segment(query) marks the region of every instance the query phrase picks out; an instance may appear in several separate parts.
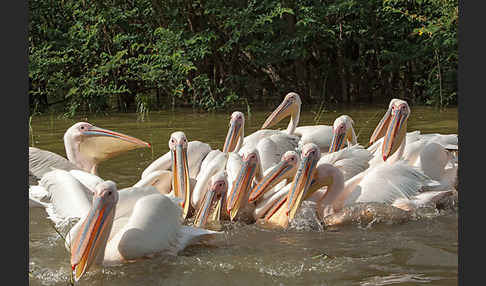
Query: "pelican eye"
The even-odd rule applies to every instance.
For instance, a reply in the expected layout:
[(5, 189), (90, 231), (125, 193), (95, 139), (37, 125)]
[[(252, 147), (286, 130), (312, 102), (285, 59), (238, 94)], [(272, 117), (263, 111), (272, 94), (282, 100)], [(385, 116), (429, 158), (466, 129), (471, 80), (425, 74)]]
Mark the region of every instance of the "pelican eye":
[(109, 196), (112, 195), (112, 191), (108, 191), (107, 193)]

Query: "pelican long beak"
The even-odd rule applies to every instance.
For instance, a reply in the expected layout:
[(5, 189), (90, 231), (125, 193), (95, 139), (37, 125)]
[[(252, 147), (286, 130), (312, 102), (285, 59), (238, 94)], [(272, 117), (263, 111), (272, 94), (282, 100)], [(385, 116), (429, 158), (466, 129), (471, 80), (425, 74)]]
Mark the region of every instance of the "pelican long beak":
[(187, 149), (183, 147), (183, 144), (177, 144), (174, 149), (171, 149), (172, 159), (172, 172), (173, 170), (172, 185), (173, 191), (175, 196), (183, 200), (181, 204), (183, 211), (183, 218), (185, 219), (189, 213), (190, 203), (190, 197), (191, 195), (188, 164), (187, 153)]
[(346, 135), (346, 131), (343, 132), (339, 131), (334, 131), (333, 134), (333, 136), (329, 150), (329, 153), (335, 152), (341, 149), (343, 145), (344, 141), (344, 140), (347, 136)]
[(257, 166), (256, 162), (250, 162), (245, 160), (244, 163), (237, 176), (237, 179), (233, 183), (232, 187), (228, 195), (227, 200), (227, 211), (230, 216), (231, 221), (233, 221), (237, 214), (244, 200), (244, 196), (247, 194), (250, 189), (252, 181), (256, 174)]
[(295, 108), (295, 104), (288, 100), (284, 100), (272, 113), (266, 120), (262, 126), (261, 129), (263, 129), (271, 127), (275, 125), (283, 119), (291, 115)]
[(311, 184), (316, 170), (316, 166), (318, 159), (310, 156), (305, 156), (302, 160), (298, 169), (295, 176), (288, 194), (287, 195), (287, 207), (286, 212), (288, 216), (289, 221), (293, 219), (308, 189)]
[(266, 223), (271, 226), (278, 226), (284, 228), (286, 228), (289, 224), (289, 219), (286, 211), (286, 207), (288, 198), (287, 196), (283, 196), (281, 199), (274, 203), (273, 207), (269, 210), (267, 212), (265, 215), (264, 219), (265, 223)]
[(270, 170), (253, 188), (250, 193), (248, 202), (253, 202), (257, 200), (263, 196), (267, 191), (272, 189), (273, 187), (284, 179), (292, 175), (292, 171), (295, 170), (294, 165), (290, 164), (286, 161), (281, 161)]
[(403, 140), (405, 140), (407, 127), (407, 117), (402, 110), (398, 109), (392, 112), (391, 120), (384, 138), (382, 152), (383, 156), (383, 160), (386, 161), (390, 156), (394, 154), (399, 147)]
[(371, 145), (384, 136), (390, 122), (391, 116), (391, 109), (389, 108), (375, 129), (370, 138), (369, 145)]
[(100, 162), (115, 156), (119, 154), (133, 149), (146, 147), (151, 148), (150, 144), (134, 137), (110, 130), (93, 126), (82, 133), (85, 135), (80, 143), (80, 152), (88, 158), (92, 158), (93, 162)]
[(221, 217), (221, 211), (226, 195), (226, 191), (221, 192), (216, 188), (218, 187), (213, 184), (204, 195), (202, 203), (195, 216), (194, 225), (197, 227), (205, 227), (208, 223), (212, 223), (219, 222)]
[(233, 152), (235, 149), (241, 136), (241, 122), (239, 122), (232, 120), (230, 123), (230, 125), (225, 141), (224, 145), (223, 150), (224, 153), (231, 152)]
[(102, 260), (104, 254), (104, 250), (110, 233), (114, 217), (115, 210), (114, 205), (95, 195), (93, 199), (93, 204), (82, 225), (78, 234), (74, 239), (71, 245), (71, 265), (75, 281), (78, 281), (86, 271), (88, 271), (93, 262), (101, 257)]

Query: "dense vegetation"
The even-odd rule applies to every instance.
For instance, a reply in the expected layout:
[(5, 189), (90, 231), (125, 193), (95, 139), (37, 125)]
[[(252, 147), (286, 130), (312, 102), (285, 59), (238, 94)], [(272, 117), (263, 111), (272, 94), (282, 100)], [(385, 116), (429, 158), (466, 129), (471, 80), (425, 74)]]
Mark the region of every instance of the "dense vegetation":
[(146, 0), (128, 1), (30, 0), (29, 5), (29, 92), (31, 112), (42, 112), (56, 107), (70, 116), (82, 111), (93, 112), (111, 110), (144, 112), (174, 106), (192, 106), (200, 109), (211, 110), (235, 105), (276, 103), (289, 91), (299, 92), (305, 104), (372, 102), (397, 97), (409, 100), (411, 104), (420, 103), (444, 106), (457, 103), (457, 85), (458, 45), (457, 41), (458, 7), (457, 1), (445, 0), (323, 0), (262, 0), (258, 1), (212, 0)]

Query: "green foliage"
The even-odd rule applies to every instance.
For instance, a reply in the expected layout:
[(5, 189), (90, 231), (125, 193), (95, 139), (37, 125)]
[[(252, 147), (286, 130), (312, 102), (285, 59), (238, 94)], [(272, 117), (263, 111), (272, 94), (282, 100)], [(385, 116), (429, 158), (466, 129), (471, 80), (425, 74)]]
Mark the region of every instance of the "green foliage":
[(313, 0), (209, 1), (156, 0), (93, 2), (67, 0), (53, 1), (31, 0), (29, 4), (30, 15), (29, 32), (29, 90), (31, 111), (46, 111), (50, 108), (61, 109), (68, 117), (80, 112), (103, 112), (111, 110), (136, 110), (143, 118), (152, 109), (181, 105), (210, 110), (281, 100), (284, 93), (293, 90), (301, 94), (305, 103), (353, 102), (396, 97), (404, 98), (414, 102), (444, 106), (457, 103), (457, 2), (448, 0), (384, 0), (378, 1), (337, 0), (317, 1)]

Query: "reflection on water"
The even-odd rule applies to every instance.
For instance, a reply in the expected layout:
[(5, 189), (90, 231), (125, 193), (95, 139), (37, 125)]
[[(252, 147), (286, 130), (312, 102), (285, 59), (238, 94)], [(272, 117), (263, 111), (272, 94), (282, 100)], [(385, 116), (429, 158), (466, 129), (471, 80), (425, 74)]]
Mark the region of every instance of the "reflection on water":
[[(422, 215), (419, 219), (397, 224), (377, 224), (366, 228), (355, 225), (344, 226), (332, 229), (306, 228), (292, 228), (286, 231), (267, 229), (254, 225), (233, 224), (223, 226), (225, 233), (209, 244), (188, 247), (177, 257), (158, 257), (96, 271), (90, 271), (78, 285), (212, 285), (217, 284), (246, 285), (250, 282), (256, 285), (416, 285), (424, 283), (428, 285), (457, 285), (458, 263), (457, 259), (458, 215), (454, 209)], [(30, 145), (65, 155), (62, 139), (65, 130), (77, 121), (87, 121), (101, 127), (110, 129), (134, 136), (151, 143), (152, 149), (137, 149), (100, 164), (98, 173), (102, 178), (114, 180), (120, 188), (127, 187), (138, 181), (143, 170), (154, 160), (168, 151), (168, 141), (170, 133), (180, 130), (184, 131), (189, 140), (198, 140), (208, 143), (214, 149), (223, 147), (231, 111), (224, 113), (197, 113), (190, 110), (181, 110), (174, 112), (153, 112), (142, 122), (137, 120), (136, 114), (113, 114), (109, 116), (93, 115), (71, 119), (61, 119), (54, 116), (37, 116), (33, 118)], [(44, 210), (31, 208), (29, 227), (29, 275), (30, 285), (65, 285), (69, 278), (70, 262), (63, 241), (53, 228)], [(458, 133), (457, 110), (453, 108), (440, 112), (431, 107), (412, 107), (407, 131), (420, 130), (424, 133)], [(343, 110), (330, 111), (322, 114), (318, 123), (329, 125), (341, 114), (348, 114), (353, 118), (359, 143), (366, 145), (374, 128), (384, 113), (384, 108), (365, 107)], [(245, 134), (249, 134), (259, 129), (269, 111), (254, 111), (245, 121)], [(316, 115), (311, 108), (304, 108), (299, 125), (313, 125)], [(288, 120), (279, 124), (277, 128), (285, 128)]]

